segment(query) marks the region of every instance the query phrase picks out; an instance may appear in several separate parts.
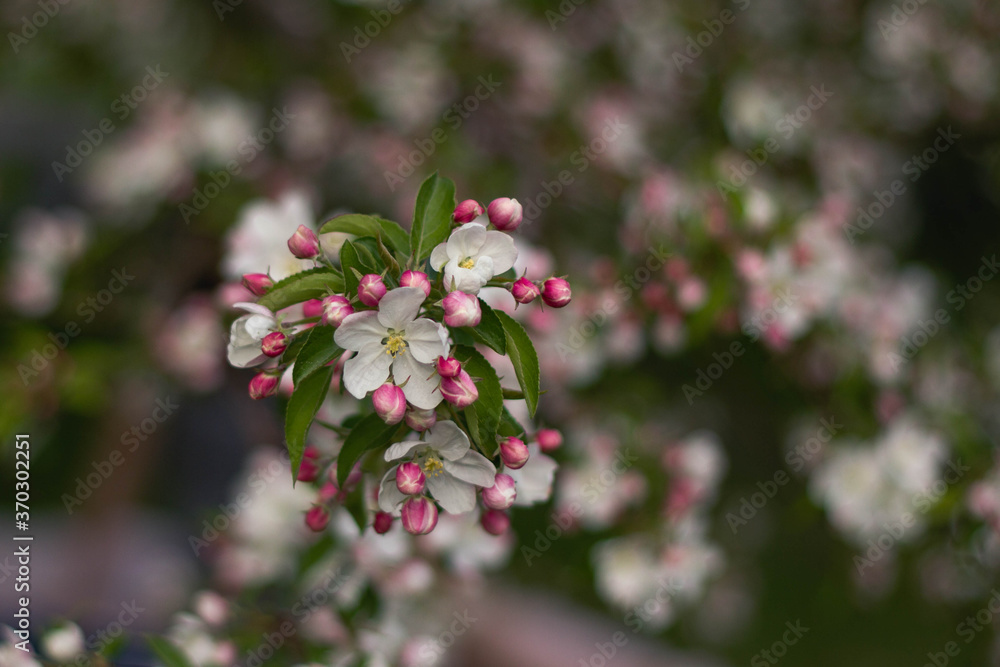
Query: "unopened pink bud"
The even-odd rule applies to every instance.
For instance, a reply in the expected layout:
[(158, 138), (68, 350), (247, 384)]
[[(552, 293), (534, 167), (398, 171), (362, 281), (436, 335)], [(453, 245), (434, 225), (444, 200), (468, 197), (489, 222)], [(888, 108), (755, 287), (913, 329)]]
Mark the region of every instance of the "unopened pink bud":
[(267, 373), (261, 373), (254, 376), (249, 383), (249, 394), (252, 399), (259, 400), (273, 395), (277, 392), (280, 381), (279, 376)]
[(562, 308), (570, 303), (572, 295), (570, 285), (565, 279), (559, 278), (550, 278), (542, 285), (541, 295), (545, 304), (553, 308)]
[(309, 446), (304, 450), (297, 477), (297, 481), (307, 482), (311, 482), (317, 479), (320, 471), (317, 462), (319, 454), (315, 447)]
[(456, 377), (446, 377), (442, 378), (440, 390), (443, 397), (446, 401), (459, 408), (464, 408), (474, 403), (478, 398), (478, 390), (468, 373), (463, 369)]
[(492, 201), (487, 208), (490, 221), (496, 229), (503, 231), (513, 231), (522, 223), (522, 207), (516, 199), (504, 198), (499, 198)]
[(361, 278), (358, 288), (358, 296), (360, 301), (365, 305), (375, 308), (386, 293), (387, 289), (380, 276), (376, 274), (366, 274)]
[(525, 277), (521, 277), (511, 285), (511, 293), (516, 302), (520, 304), (527, 304), (535, 300), (540, 295), (541, 290), (534, 282), (529, 280)]
[(405, 423), (411, 428), (418, 432), (422, 432), (434, 426), (436, 422), (436, 412), (432, 409), (427, 410), (411, 409), (406, 414), (405, 419)]
[(452, 218), (455, 222), (462, 223), (470, 222), (484, 213), (484, 209), (479, 203), (474, 200), (469, 199), (459, 203), (454, 210)]
[(415, 495), (423, 492), (425, 485), (425, 475), (418, 464), (414, 462), (404, 462), (397, 467), (395, 479), (397, 487), (400, 492), (406, 495)]
[(438, 518), (438, 510), (433, 501), (423, 496), (409, 498), (404, 504), (401, 511), (402, 525), (406, 531), (414, 535), (422, 535), (430, 533), (436, 526)]
[(306, 525), (314, 532), (322, 532), (326, 527), (330, 520), (330, 514), (325, 507), (316, 505), (312, 507), (306, 514), (305, 521)]
[(473, 327), (479, 324), (482, 316), (480, 304), (477, 297), (457, 290), (451, 292), (443, 299), (442, 304), (444, 311), (444, 321), (448, 326), (457, 327)]
[(455, 377), (461, 372), (462, 368), (461, 363), (456, 359), (452, 357), (446, 357), (440, 356), (436, 362), (436, 370), (441, 377)]
[(424, 291), (425, 296), (430, 296), (431, 284), (427, 274), (417, 271), (407, 270), (401, 274), (399, 281), (400, 287), (416, 287)]
[(507, 467), (515, 470), (523, 467), (529, 458), (529, 450), (523, 441), (515, 437), (511, 436), (506, 438), (500, 445), (500, 451), (502, 460)]
[(311, 299), (304, 302), (302, 306), (303, 310), (303, 317), (308, 318), (321, 317), (323, 310), (323, 305), (321, 300), (317, 299)]
[(397, 424), (403, 420), (406, 410), (406, 399), (403, 390), (394, 384), (387, 382), (376, 389), (372, 396), (373, 406), (380, 418), (388, 424)]
[(348, 315), (353, 314), (354, 310), (350, 302), (345, 296), (339, 295), (332, 295), (324, 298), (322, 302), (321, 324), (330, 325), (338, 327)]
[(386, 512), (380, 512), (375, 513), (373, 524), (374, 531), (379, 534), (386, 534), (391, 528), (393, 523), (393, 519), (392, 515)]
[(303, 225), (299, 225), (296, 231), (289, 239), (287, 244), (289, 249), (294, 256), (301, 259), (311, 259), (317, 257), (320, 253), (320, 243), (316, 234), (310, 229)]
[(504, 510), (510, 507), (513, 503), (516, 497), (515, 483), (513, 478), (504, 473), (498, 473), (495, 477), (495, 482), (493, 486), (488, 488), (483, 488), (481, 495), (483, 503), (487, 508), (495, 510)]
[(339, 490), (336, 484), (331, 481), (326, 481), (319, 490), (319, 503), (327, 503), (338, 497)]
[(541, 450), (545, 452), (551, 451), (560, 447), (563, 441), (561, 432), (555, 429), (540, 429), (536, 435), (536, 440)]
[(508, 515), (502, 511), (496, 510), (485, 510), (480, 519), (482, 527), (489, 533), (498, 536), (504, 534), (510, 528), (510, 519)]
[(272, 279), (266, 274), (257, 273), (255, 274), (245, 274), (242, 278), (242, 285), (253, 294), (256, 296), (263, 296), (273, 285)]
[(278, 357), (284, 352), (288, 345), (288, 338), (284, 333), (275, 331), (269, 334), (262, 339), (261, 349), (264, 354), (269, 357)]

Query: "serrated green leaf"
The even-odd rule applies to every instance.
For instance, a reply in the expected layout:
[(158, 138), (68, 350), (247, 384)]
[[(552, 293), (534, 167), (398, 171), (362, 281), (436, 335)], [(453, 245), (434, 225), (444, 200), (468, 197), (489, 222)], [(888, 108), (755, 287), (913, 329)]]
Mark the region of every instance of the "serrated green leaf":
[(401, 274), (401, 268), (399, 264), (383, 241), (381, 237), (376, 237), (377, 247), (380, 260), (387, 269), (392, 277), (398, 281)]
[(540, 389), (540, 377), (539, 364), (536, 351), (529, 337), (521, 325), (507, 314), (501, 311), (494, 311), (503, 326), (507, 340), (507, 353), (512, 362), (519, 384), (524, 394), (529, 413), (533, 417), (536, 411)]
[(455, 186), (451, 180), (441, 177), (436, 172), (423, 182), (417, 196), (413, 223), (410, 235), (410, 245), (414, 259), (418, 264), (431, 254), (433, 248), (447, 239), (450, 232), (455, 204)]
[(464, 411), (467, 416), (473, 437), (487, 456), (494, 456), (497, 448), (496, 435), (503, 408), (502, 388), (496, 372), (490, 363), (476, 349), (469, 347), (461, 346), (456, 349), (456, 357), (462, 362), (464, 370), (471, 376), (480, 379), (476, 384), (479, 396), (475, 403)]
[(348, 298), (354, 298), (357, 294), (359, 280), (355, 271), (365, 272), (360, 270), (362, 263), (357, 251), (353, 243), (349, 241), (345, 241), (340, 250), (340, 261), (343, 272), (345, 285), (345, 293)]
[(335, 328), (328, 325), (316, 325), (310, 329), (306, 336), (307, 340), (296, 358), (293, 370), (293, 381), (296, 387), (307, 377), (338, 357), (343, 353), (343, 349), (336, 345), (333, 338)]
[(258, 300), (259, 304), (273, 311), (277, 311), (287, 307), (310, 299), (321, 298), (330, 294), (343, 292), (345, 287), (343, 275), (337, 270), (330, 268), (320, 267), (297, 273), (277, 283), (263, 296)]
[(376, 413), (366, 417), (354, 426), (346, 438), (337, 460), (337, 472), (338, 484), (342, 486), (354, 465), (367, 451), (388, 445), (397, 431), (405, 429), (405, 425), (393, 424), (386, 424)]
[(297, 477), (309, 429), (329, 389), (334, 370), (333, 366), (323, 366), (297, 384), (288, 402), (285, 420), (285, 434), (287, 447), (291, 462), (293, 481)]
[(521, 437), (527, 432), (524, 428), (510, 413), (505, 406), (501, 415), (500, 424), (498, 430), (498, 434), (502, 436), (508, 436)]
[(381, 237), (384, 243), (393, 250), (408, 255), (410, 246), (408, 233), (396, 222), (374, 216), (357, 214), (349, 214), (335, 217), (327, 221), (320, 229), (320, 233), (341, 232), (355, 235), (359, 237), (364, 236)]
[(182, 651), (168, 639), (152, 636), (147, 636), (146, 639), (150, 647), (159, 659), (162, 660), (166, 667), (192, 667)]
[(500, 354), (506, 354), (506, 336), (503, 326), (493, 310), (481, 298), (479, 300), (482, 316), (480, 323), (476, 327), (468, 329), (472, 336), (479, 342), (486, 345)]

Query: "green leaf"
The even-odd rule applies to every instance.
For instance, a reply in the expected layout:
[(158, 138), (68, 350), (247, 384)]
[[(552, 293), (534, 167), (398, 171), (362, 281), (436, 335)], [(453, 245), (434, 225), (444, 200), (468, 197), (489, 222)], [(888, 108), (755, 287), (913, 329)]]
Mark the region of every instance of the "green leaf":
[(436, 172), (423, 182), (417, 196), (413, 223), (410, 234), (410, 246), (417, 265), (430, 255), (435, 246), (445, 241), (450, 233), (455, 203), (455, 186), (451, 180), (441, 177)]
[(321, 298), (330, 294), (343, 292), (345, 285), (343, 275), (336, 269), (321, 267), (304, 271), (293, 275), (277, 283), (263, 296), (258, 300), (259, 304), (273, 311), (277, 311), (287, 307), (310, 299)]
[(307, 377), (341, 355), (343, 350), (333, 341), (334, 327), (327, 325), (317, 325), (310, 329), (306, 337), (307, 339), (296, 359), (293, 369), (293, 382), (296, 387)]
[(503, 398), (506, 400), (522, 400), (526, 397), (522, 391), (512, 389), (504, 388), (503, 391)]
[(491, 457), (495, 455), (497, 447), (496, 436), (503, 408), (502, 388), (498, 377), (492, 365), (474, 348), (461, 346), (457, 348), (456, 355), (469, 375), (481, 379), (476, 384), (479, 395), (478, 400), (465, 410), (474, 439), (486, 455)]
[(319, 233), (341, 232), (350, 234), (360, 237), (365, 236), (380, 237), (387, 246), (395, 251), (408, 255), (410, 248), (409, 238), (406, 231), (397, 223), (389, 220), (373, 216), (357, 214), (350, 214), (334, 217), (322, 225)]
[(506, 337), (504, 329), (499, 319), (492, 309), (480, 298), (479, 300), (482, 316), (480, 324), (470, 330), (471, 335), (479, 342), (486, 345), (500, 354), (506, 354)]
[(381, 237), (376, 237), (378, 256), (393, 278), (398, 281), (401, 274), (401, 267), (387, 246), (386, 246)]
[(521, 437), (526, 433), (525, 429), (510, 413), (505, 406), (501, 415), (500, 425), (498, 429), (498, 434), (502, 436), (508, 436)]
[(293, 393), (288, 402), (285, 421), (285, 436), (292, 467), (293, 480), (297, 479), (298, 472), (302, 457), (309, 428), (329, 389), (334, 370), (333, 366), (324, 366), (295, 385)]
[(360, 281), (355, 271), (356, 270), (363, 274), (367, 272), (360, 270), (362, 263), (357, 250), (352, 242), (346, 240), (340, 249), (340, 261), (344, 276), (345, 288), (345, 293), (349, 299), (357, 295), (358, 286)]
[(168, 639), (152, 636), (147, 636), (146, 639), (150, 647), (160, 660), (168, 667), (192, 667), (188, 660), (180, 649)]
[(360, 421), (351, 431), (346, 438), (337, 460), (337, 470), (338, 484), (342, 486), (354, 465), (366, 452), (390, 444), (396, 432), (407, 427), (396, 424), (386, 424), (377, 414), (371, 414)]
[(533, 417), (537, 407), (540, 390), (540, 379), (539, 364), (536, 351), (529, 337), (521, 325), (503, 311), (494, 311), (503, 326), (506, 335), (507, 353), (511, 360), (520, 386), (524, 394), (529, 413)]

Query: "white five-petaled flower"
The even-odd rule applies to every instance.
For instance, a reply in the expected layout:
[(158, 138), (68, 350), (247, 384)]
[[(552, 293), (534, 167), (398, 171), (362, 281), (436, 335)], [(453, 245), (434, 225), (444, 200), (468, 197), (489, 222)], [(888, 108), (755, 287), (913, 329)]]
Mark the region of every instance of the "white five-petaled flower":
[(518, 253), (512, 238), (507, 234), (497, 231), (487, 231), (485, 227), (477, 223), (468, 223), (456, 229), (446, 242), (435, 247), (431, 255), (431, 265), (435, 270), (444, 272), (444, 285), (447, 290), (455, 289), (471, 294), (478, 294), (479, 290), (492, 278), (512, 268)]
[[(485, 456), (471, 449), (468, 437), (453, 421), (441, 421), (424, 434), (424, 439), (400, 442), (389, 447), (385, 454), (385, 461), (394, 461), (413, 454), (413, 460), (421, 467), (426, 479), (426, 488), (447, 513), (459, 514), (471, 511), (476, 505), (476, 487), (490, 487), (495, 483), (496, 468)], [(380, 485), (379, 500), (380, 509), (387, 512), (398, 513), (400, 507), (407, 498), (397, 487), (395, 478), (397, 465), (386, 473)]]
[(391, 290), (379, 301), (378, 311), (371, 310), (355, 313), (345, 318), (335, 333), (334, 340), (340, 347), (358, 353), (345, 363), (343, 374), (344, 386), (354, 397), (360, 399), (386, 382), (391, 368), (395, 384), (401, 386), (408, 402), (420, 409), (433, 409), (442, 401), (434, 366), (437, 357), (448, 355), (448, 332), (442, 325), (427, 318), (416, 318), (420, 308), (426, 297), (422, 289), (415, 287), (404, 287)]
[(238, 308), (247, 311), (248, 315), (243, 315), (233, 322), (231, 329), (227, 352), (227, 356), (231, 365), (240, 368), (245, 368), (257, 366), (269, 358), (261, 351), (261, 341), (270, 333), (278, 329), (278, 325), (274, 315), (269, 309), (258, 304), (247, 302), (233, 304)]

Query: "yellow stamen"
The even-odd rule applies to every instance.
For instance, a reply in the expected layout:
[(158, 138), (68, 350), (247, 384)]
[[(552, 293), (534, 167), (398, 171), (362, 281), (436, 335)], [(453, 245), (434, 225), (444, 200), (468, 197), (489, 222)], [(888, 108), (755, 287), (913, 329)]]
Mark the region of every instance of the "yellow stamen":
[(444, 470), (442, 462), (437, 458), (431, 455), (426, 457), (423, 463), (422, 468), (426, 476), (435, 477), (440, 475)]
[(458, 264), (459, 267), (465, 269), (472, 269), (475, 265), (475, 261), (471, 257), (467, 257)]
[(393, 330), (389, 330), (388, 335), (383, 341), (387, 354), (395, 358), (397, 356), (406, 349), (407, 345), (402, 333), (397, 332)]

